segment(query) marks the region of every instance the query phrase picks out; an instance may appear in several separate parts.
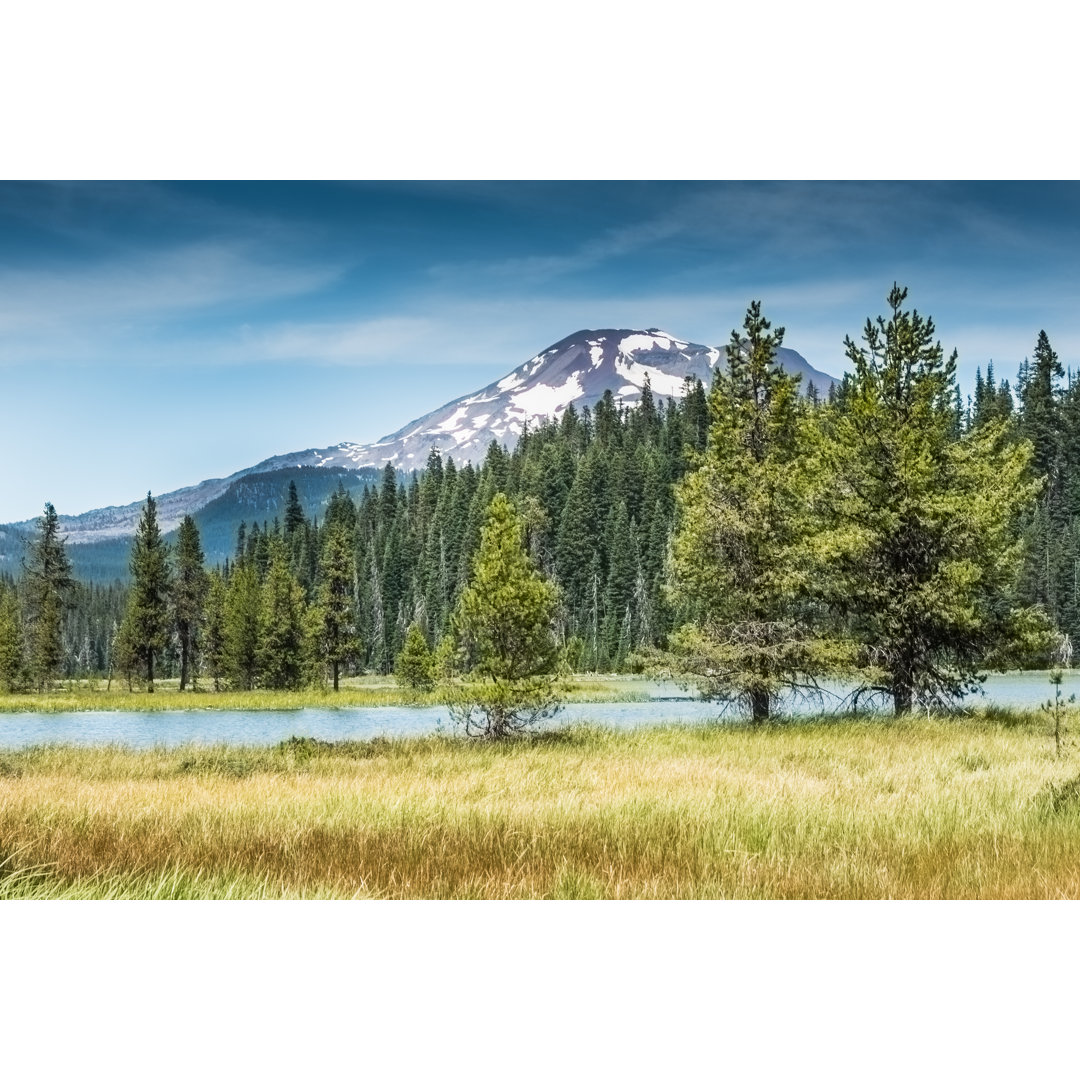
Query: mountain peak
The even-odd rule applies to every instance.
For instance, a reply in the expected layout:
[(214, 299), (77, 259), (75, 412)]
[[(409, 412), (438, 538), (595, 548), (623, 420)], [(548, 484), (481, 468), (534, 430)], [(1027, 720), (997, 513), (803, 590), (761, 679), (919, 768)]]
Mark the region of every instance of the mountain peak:
[[(318, 459), (310, 463), (360, 467), (390, 463), (405, 469), (422, 467), (432, 448), (463, 461), (481, 459), (492, 440), (512, 446), (527, 423), (531, 428), (549, 419), (556, 419), (572, 404), (577, 408), (594, 407), (609, 390), (619, 404), (636, 405), (647, 380), (656, 398), (682, 398), (688, 378), (697, 378), (709, 386), (714, 368), (725, 354), (723, 349), (691, 343), (657, 327), (580, 329), (549, 346), (496, 382), (433, 411), (372, 445), (349, 444), (316, 454)], [(824, 392), (837, 380), (814, 369), (794, 350), (780, 349), (777, 360), (785, 370), (802, 375), (804, 388), (811, 382)]]

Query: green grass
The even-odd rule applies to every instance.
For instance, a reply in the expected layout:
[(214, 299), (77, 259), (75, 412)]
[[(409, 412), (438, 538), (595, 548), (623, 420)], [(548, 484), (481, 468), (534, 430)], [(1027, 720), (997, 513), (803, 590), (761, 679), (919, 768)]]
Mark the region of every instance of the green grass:
[[(181, 709), (202, 709), (250, 711), (298, 709), (306, 707), (332, 708), (439, 704), (444, 698), (440, 689), (425, 694), (398, 686), (392, 677), (366, 676), (343, 681), (338, 693), (328, 688), (307, 688), (296, 691), (213, 691), (207, 684), (194, 691), (179, 692), (177, 680), (158, 680), (153, 694), (138, 687), (133, 691), (115, 681), (109, 690), (104, 683), (71, 680), (44, 693), (0, 693), (0, 713), (53, 713), (77, 711), (162, 711)], [(569, 680), (566, 687), (566, 700), (580, 702), (620, 702), (646, 700), (639, 681), (632, 678), (584, 676)]]
[(1044, 717), (995, 711), (958, 718), (789, 723), (758, 731), (742, 725), (664, 726), (627, 732), (581, 727), (495, 745), (442, 736), (333, 744), (299, 738), (268, 748), (215, 747), (144, 751), (46, 746), (0, 754), (0, 897), (337, 897), (578, 898), (804, 897), (1011, 898), (1080, 897), (1080, 769), (1075, 758), (1054, 756)]

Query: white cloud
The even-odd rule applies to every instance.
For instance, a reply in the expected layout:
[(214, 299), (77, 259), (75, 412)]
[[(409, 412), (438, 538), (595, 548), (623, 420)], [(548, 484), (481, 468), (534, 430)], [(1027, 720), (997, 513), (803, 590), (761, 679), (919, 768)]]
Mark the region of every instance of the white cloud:
[(247, 352), (252, 360), (275, 361), (303, 361), (316, 363), (361, 365), (414, 357), (432, 344), (438, 329), (428, 317), (401, 315), (369, 319), (303, 324), (285, 323), (255, 332), (245, 332), (243, 345), (236, 351), (238, 357)]

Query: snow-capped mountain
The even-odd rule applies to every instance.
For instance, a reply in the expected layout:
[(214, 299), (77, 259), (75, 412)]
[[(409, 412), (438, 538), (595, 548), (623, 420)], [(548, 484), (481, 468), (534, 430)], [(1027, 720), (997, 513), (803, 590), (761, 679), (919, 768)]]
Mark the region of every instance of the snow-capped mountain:
[[(492, 439), (512, 447), (526, 423), (532, 428), (550, 417), (558, 418), (569, 405), (594, 407), (609, 389), (618, 403), (637, 405), (647, 379), (655, 399), (680, 398), (686, 391), (685, 379), (695, 376), (709, 387), (714, 367), (726, 357), (726, 349), (693, 344), (654, 328), (649, 330), (607, 329), (578, 331), (530, 359), (499, 381), (445, 405), (372, 444), (343, 443), (333, 447), (272, 458), (273, 467), (298, 465), (335, 466), (350, 468), (381, 467), (388, 462), (401, 469), (422, 468), (432, 447), (459, 462), (482, 459)], [(780, 348), (777, 361), (788, 372), (801, 375), (804, 393), (812, 383), (824, 398), (836, 379), (811, 367), (796, 351)]]
[[(616, 329), (582, 330), (561, 340), (489, 386), (451, 402), (372, 444), (344, 443), (320, 450), (312, 449), (276, 456), (222, 479), (214, 479), (157, 497), (158, 519), (163, 532), (175, 530), (185, 514), (195, 514), (211, 504), (227, 500), (238, 485), (251, 485), (255, 475), (306, 466), (332, 471), (382, 468), (388, 462), (404, 472), (423, 467), (432, 447), (459, 463), (482, 459), (492, 439), (512, 448), (526, 423), (533, 428), (549, 417), (558, 418), (568, 406), (593, 408), (609, 389), (618, 403), (637, 404), (647, 378), (655, 399), (681, 398), (691, 375), (710, 385), (714, 367), (724, 359), (725, 349), (693, 344), (654, 328), (647, 330)], [(133, 535), (143, 506), (142, 500), (122, 507), (110, 507), (59, 519), (70, 545), (119, 540)], [(781, 348), (777, 360), (785, 370), (802, 376), (804, 390), (812, 383), (824, 397), (836, 379), (811, 367), (797, 352)], [(6, 542), (31, 529), (32, 521), (0, 528), (0, 566), (6, 557)]]

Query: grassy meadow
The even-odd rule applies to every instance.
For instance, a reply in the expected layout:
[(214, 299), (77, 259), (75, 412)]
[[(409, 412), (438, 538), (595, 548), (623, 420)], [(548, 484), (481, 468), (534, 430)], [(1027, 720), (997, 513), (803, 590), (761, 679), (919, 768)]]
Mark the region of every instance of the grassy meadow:
[[(293, 691), (284, 690), (214, 691), (207, 685), (180, 693), (177, 680), (156, 680), (154, 693), (147, 693), (138, 683), (132, 691), (115, 679), (110, 687), (104, 680), (72, 680), (58, 683), (46, 692), (0, 692), (0, 715), (14, 713), (55, 713), (75, 711), (136, 711), (140, 712), (199, 709), (257, 711), (298, 709), (307, 707), (330, 708), (370, 707), (390, 705), (434, 705), (443, 702), (446, 690), (438, 689), (428, 692), (414, 691), (398, 684), (392, 676), (360, 676), (342, 680), (337, 693), (328, 687), (309, 687)], [(565, 700), (578, 702), (633, 701), (646, 699), (648, 695), (636, 687), (636, 680), (625, 676), (610, 677), (589, 675), (570, 678), (565, 685)]]
[(743, 725), (663, 726), (626, 732), (581, 728), (491, 745), (443, 736), (333, 744), (294, 739), (271, 748), (196, 747), (138, 752), (115, 748), (42, 747), (0, 753), (0, 897), (754, 898), (1080, 898), (1080, 769), (1075, 756), (1055, 756), (1045, 715), (989, 710), (963, 717), (800, 722), (755, 730)]

